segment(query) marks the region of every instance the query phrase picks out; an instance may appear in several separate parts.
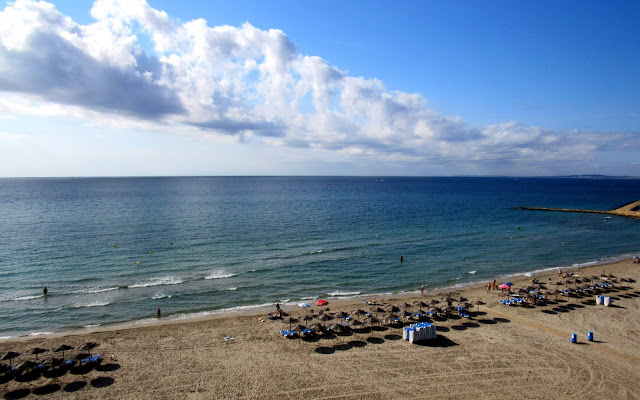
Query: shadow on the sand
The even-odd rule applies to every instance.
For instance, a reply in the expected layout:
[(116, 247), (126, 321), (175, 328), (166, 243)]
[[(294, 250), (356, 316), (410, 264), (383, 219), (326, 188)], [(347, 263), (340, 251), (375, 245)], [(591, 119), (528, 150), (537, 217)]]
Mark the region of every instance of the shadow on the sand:
[(4, 395), (4, 399), (21, 399), (26, 397), (30, 394), (30, 390), (27, 388), (21, 388), (23, 389), (18, 389), (7, 393)]
[(63, 389), (65, 392), (75, 392), (82, 389), (87, 386), (87, 382), (81, 380), (79, 381), (75, 381), (70, 383), (66, 385)]
[(121, 368), (120, 364), (114, 363), (110, 363), (108, 364), (104, 364), (100, 365), (95, 369), (98, 371), (104, 372), (108, 372), (115, 371)]
[(322, 346), (315, 348), (315, 352), (319, 354), (325, 354), (323, 355), (331, 354), (335, 353), (335, 349), (332, 347)]
[(402, 338), (402, 336), (395, 334), (388, 334), (384, 336), (384, 339), (389, 340), (401, 340)]
[(427, 347), (448, 347), (457, 346), (458, 344), (454, 342), (445, 336), (439, 335), (434, 339), (426, 340), (422, 341), (414, 342), (414, 344)]
[(56, 383), (52, 383), (40, 387), (34, 388), (32, 391), (33, 394), (40, 395), (48, 395), (53, 393), (61, 389), (60, 385)]
[(439, 332), (449, 332), (450, 330), (449, 328), (441, 326), (436, 326), (436, 331)]
[(103, 388), (109, 386), (113, 384), (115, 380), (111, 377), (104, 376), (100, 376), (90, 381), (91, 386), (98, 388)]
[(352, 347), (348, 342), (346, 343), (340, 343), (333, 346), (333, 349), (337, 351), (344, 351), (348, 350), (352, 348)]
[(510, 320), (505, 318), (496, 317), (492, 319), (494, 320), (494, 321), (502, 323), (507, 323), (511, 322)]
[(386, 341), (384, 339), (376, 337), (370, 337), (365, 340), (369, 343), (374, 344), (382, 344)]
[(493, 320), (489, 319), (479, 319), (478, 322), (484, 324), (496, 324), (497, 322)]

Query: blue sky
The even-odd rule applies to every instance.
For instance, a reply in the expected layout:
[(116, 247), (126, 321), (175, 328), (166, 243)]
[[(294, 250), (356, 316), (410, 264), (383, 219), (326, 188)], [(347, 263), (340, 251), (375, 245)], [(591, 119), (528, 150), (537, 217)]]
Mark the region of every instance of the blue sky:
[(640, 5), (636, 2), (381, 2), (270, 2), (120, 1), (116, 0), (35, 2), (24, 0), (0, 4), (0, 176), (225, 175), (542, 175), (589, 174), (640, 175), (640, 54), (638, 47)]

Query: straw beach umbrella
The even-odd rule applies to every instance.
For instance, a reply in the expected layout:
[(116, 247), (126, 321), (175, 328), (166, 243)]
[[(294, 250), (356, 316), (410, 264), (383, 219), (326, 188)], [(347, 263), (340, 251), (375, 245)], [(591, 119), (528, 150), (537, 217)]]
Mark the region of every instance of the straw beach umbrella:
[(2, 360), (9, 360), (11, 365), (12, 363), (12, 359), (17, 357), (21, 355), (21, 353), (13, 351), (8, 351), (2, 358)]
[(319, 318), (319, 320), (325, 322), (330, 320), (333, 319), (333, 316), (328, 313), (323, 313)]
[(66, 344), (64, 344), (52, 351), (57, 352), (62, 352), (62, 356), (64, 359), (64, 352), (70, 350), (74, 349), (74, 347)]
[(36, 356), (36, 360), (38, 360), (38, 355), (49, 351), (49, 349), (37, 347), (34, 347), (29, 353), (34, 355)]
[(301, 316), (298, 320), (301, 322), (305, 322), (305, 326), (307, 323), (307, 321), (309, 321), (313, 319), (313, 317), (309, 315), (303, 315), (305, 316)]
[(485, 305), (486, 303), (482, 302), (484, 301), (478, 300), (475, 303), (475, 304), (477, 307), (477, 313), (479, 313), (479, 306), (481, 305)]

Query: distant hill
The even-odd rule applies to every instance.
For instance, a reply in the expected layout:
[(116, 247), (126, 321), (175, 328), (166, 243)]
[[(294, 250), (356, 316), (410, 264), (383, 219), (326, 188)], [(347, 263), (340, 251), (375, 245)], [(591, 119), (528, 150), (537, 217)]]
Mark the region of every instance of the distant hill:
[(572, 175), (554, 176), (554, 178), (562, 178), (583, 179), (639, 179), (640, 177), (632, 176), (613, 176), (605, 175), (591, 174), (588, 174), (584, 175)]

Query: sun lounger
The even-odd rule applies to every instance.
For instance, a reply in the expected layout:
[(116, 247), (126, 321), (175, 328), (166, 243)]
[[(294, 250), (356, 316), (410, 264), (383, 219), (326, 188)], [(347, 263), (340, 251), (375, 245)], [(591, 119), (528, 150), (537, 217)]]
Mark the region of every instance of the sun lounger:
[(509, 300), (501, 300), (500, 303), (505, 305), (510, 306), (514, 303), (513, 302)]
[(297, 332), (296, 332), (293, 330), (281, 330), (280, 333), (285, 337), (289, 338), (293, 338), (297, 337)]
[(460, 316), (466, 318), (470, 318), (470, 315), (465, 313), (459, 313)]
[(80, 363), (89, 365), (98, 364), (102, 361), (102, 359), (100, 355), (93, 355), (95, 356), (88, 357), (80, 360)]

